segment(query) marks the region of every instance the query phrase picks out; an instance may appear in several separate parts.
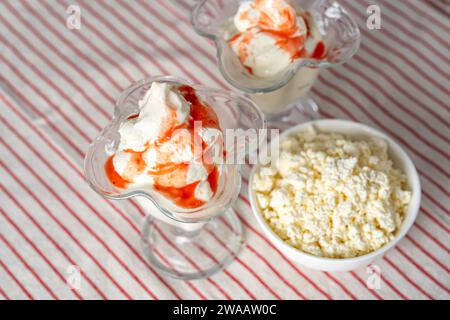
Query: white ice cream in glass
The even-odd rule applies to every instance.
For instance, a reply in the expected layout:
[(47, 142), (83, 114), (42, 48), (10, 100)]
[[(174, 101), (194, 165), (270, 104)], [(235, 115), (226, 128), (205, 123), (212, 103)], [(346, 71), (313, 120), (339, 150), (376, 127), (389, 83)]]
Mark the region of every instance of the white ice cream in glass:
[[(105, 165), (105, 169), (110, 182), (119, 188), (152, 188), (171, 200), (179, 206), (187, 209), (199, 207), (211, 199), (217, 189), (218, 167), (212, 160), (204, 158), (204, 151), (209, 148), (216, 147), (221, 151), (223, 144), (223, 137), (218, 118), (214, 110), (207, 104), (200, 101), (197, 97), (194, 89), (186, 85), (179, 86), (162, 82), (153, 82), (150, 88), (138, 103), (139, 113), (130, 116), (119, 126), (120, 142), (116, 151), (108, 160)], [(198, 122), (201, 127), (196, 130), (194, 122)]]
[(347, 13), (336, 1), (326, 0), (260, 0), (228, 1), (223, 7), (218, 0), (205, 0), (199, 2), (192, 14), (192, 24), (199, 34), (214, 39), (218, 49), (219, 67), (225, 79), (232, 85), (248, 94), (264, 111), (269, 120), (280, 118), (296, 106), (300, 108), (310, 108), (313, 103), (305, 102), (307, 94), (317, 78), (321, 68), (344, 62), (352, 57), (359, 47), (360, 32), (356, 24)]
[[(234, 154), (235, 150), (228, 149), (225, 132), (231, 129), (264, 129), (264, 116), (260, 109), (249, 99), (241, 95), (192, 84), (184, 80), (171, 77), (156, 77), (142, 80), (125, 90), (117, 102), (113, 120), (92, 143), (85, 160), (85, 173), (88, 181), (94, 190), (104, 196), (115, 200), (133, 198), (125, 203), (127, 212), (132, 206), (146, 216), (141, 241), (145, 256), (160, 272), (180, 279), (195, 279), (208, 276), (219, 270), (234, 259), (242, 243), (242, 233), (240, 223), (231, 206), (239, 194), (241, 178), (238, 164), (227, 159), (228, 154)], [(251, 149), (239, 149), (244, 152)]]
[[(306, 12), (285, 0), (259, 0), (242, 2), (233, 20), (234, 26), (238, 31), (227, 41), (238, 57), (240, 61), (249, 73), (257, 77), (266, 78), (273, 78), (283, 72), (298, 59), (306, 58), (323, 59), (326, 55), (326, 48), (310, 14)], [(317, 77), (319, 72), (319, 68), (311, 67), (304, 67), (296, 73), (295, 77), (286, 85), (272, 92), (252, 94), (252, 99), (268, 114), (276, 114), (282, 112), (292, 104), (307, 93)]]

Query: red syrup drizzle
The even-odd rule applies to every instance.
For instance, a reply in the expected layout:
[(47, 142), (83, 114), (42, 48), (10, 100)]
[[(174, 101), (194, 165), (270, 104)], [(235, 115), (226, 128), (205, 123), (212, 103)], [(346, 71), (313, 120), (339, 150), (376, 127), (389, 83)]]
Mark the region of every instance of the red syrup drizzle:
[[(295, 22), (296, 17), (291, 15), (288, 11), (282, 13), (286, 16), (288, 21), (284, 27), (279, 30), (269, 29), (274, 23), (268, 15), (263, 12), (262, 13), (257, 25), (262, 29), (257, 32), (263, 32), (272, 34), (278, 39), (276, 43), (278, 46), (290, 54), (292, 62), (300, 58), (308, 58), (318, 60), (324, 59), (327, 55), (325, 43), (321, 41), (318, 42), (312, 54), (308, 54), (304, 48), (304, 43), (311, 35), (311, 28), (310, 23), (311, 15), (308, 11), (303, 16), (306, 26), (306, 36), (292, 36), (297, 30)], [(238, 45), (238, 57), (245, 69), (249, 74), (253, 75), (253, 71), (252, 68), (244, 64), (248, 56), (247, 46), (253, 38), (255, 36), (250, 32), (239, 32), (231, 37), (228, 41), (230, 46), (244, 34)], [(249, 15), (245, 11), (241, 18), (244, 19)], [(258, 6), (264, 2), (257, 0), (255, 3)]]
[(316, 47), (313, 53), (310, 57), (317, 60), (325, 58), (326, 54), (326, 50), (325, 45), (322, 40), (316, 45)]
[[(155, 178), (154, 188), (165, 196), (173, 201), (179, 206), (185, 208), (195, 208), (204, 204), (204, 201), (200, 200), (195, 197), (195, 191), (200, 181), (194, 183), (180, 187), (168, 186), (164, 181), (169, 176), (175, 177), (186, 172), (187, 168), (187, 164), (183, 163), (179, 164), (169, 162), (160, 164), (150, 172)], [(194, 121), (200, 121), (203, 128), (214, 128), (220, 130), (219, 121), (217, 115), (209, 105), (199, 100), (194, 89), (188, 85), (179, 86), (179, 91), (185, 99), (191, 104), (190, 117), (188, 124), (173, 126), (155, 143), (157, 145), (170, 140), (175, 130), (181, 128), (185, 128), (191, 133), (191, 147), (193, 147), (194, 125)], [(113, 164), (114, 154), (105, 162), (105, 171), (108, 178), (111, 183), (118, 188), (125, 188), (132, 182), (120, 176), (116, 171)], [(149, 147), (148, 145), (143, 151), (138, 152), (131, 150), (124, 150), (131, 154), (131, 167), (132, 173), (139, 173), (145, 170), (146, 165), (142, 155), (147, 151)], [(209, 164), (204, 164), (209, 174), (208, 180), (213, 195), (217, 190), (219, 172), (216, 166)], [(132, 115), (127, 119), (132, 119), (140, 116), (138, 115)], [(203, 143), (201, 148), (204, 150), (209, 146)], [(171, 116), (176, 118), (176, 114)]]

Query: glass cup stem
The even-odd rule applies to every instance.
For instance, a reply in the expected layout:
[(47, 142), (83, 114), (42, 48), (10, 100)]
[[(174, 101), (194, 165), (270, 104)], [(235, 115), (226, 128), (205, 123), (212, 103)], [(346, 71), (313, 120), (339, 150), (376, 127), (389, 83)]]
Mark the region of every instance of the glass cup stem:
[(161, 273), (178, 279), (189, 280), (199, 279), (208, 277), (222, 269), (234, 260), (242, 246), (242, 227), (234, 211), (230, 209), (222, 215), (205, 222), (197, 223), (198, 228), (192, 228), (191, 223), (170, 224), (157, 219), (151, 214), (146, 217), (143, 225), (141, 237), (141, 244), (145, 258)]

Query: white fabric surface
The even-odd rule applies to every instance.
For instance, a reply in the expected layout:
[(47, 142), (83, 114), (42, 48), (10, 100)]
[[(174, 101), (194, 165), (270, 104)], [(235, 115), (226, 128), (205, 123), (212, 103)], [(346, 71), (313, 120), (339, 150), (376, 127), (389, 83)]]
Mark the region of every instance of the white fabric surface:
[[(82, 160), (89, 143), (111, 118), (115, 97), (132, 82), (151, 75), (171, 74), (213, 87), (229, 88), (218, 72), (213, 46), (194, 32), (187, 19), (187, 6), (181, 1), (147, 0), (127, 1), (19, 1), (1, 0), (0, 5), (0, 195), (0, 297), (4, 299), (180, 299), (449, 299), (450, 281), (449, 275), (450, 103), (450, 4), (437, 0), (376, 1), (382, 9), (382, 30), (368, 31), (365, 26), (367, 6), (375, 1), (342, 1), (360, 24), (363, 35), (362, 47), (356, 57), (348, 64), (324, 71), (311, 92), (320, 105), (322, 117), (353, 119), (383, 130), (403, 145), (419, 169), (423, 190), (422, 207), (417, 222), (405, 239), (378, 263), (382, 274), (381, 289), (372, 291), (365, 285), (369, 274), (365, 268), (349, 273), (332, 274), (308, 270), (288, 260), (265, 239), (252, 214), (247, 199), (245, 181), (236, 208), (244, 225), (246, 245), (238, 259), (225, 270), (208, 279), (189, 282), (160, 277), (141, 257), (139, 245), (139, 224), (125, 213), (119, 203), (104, 200), (86, 185), (82, 172)], [(69, 30), (66, 26), (66, 8), (75, 3), (81, 7), (81, 30)], [(78, 265), (83, 271), (79, 290), (70, 290), (66, 283), (69, 265)]]

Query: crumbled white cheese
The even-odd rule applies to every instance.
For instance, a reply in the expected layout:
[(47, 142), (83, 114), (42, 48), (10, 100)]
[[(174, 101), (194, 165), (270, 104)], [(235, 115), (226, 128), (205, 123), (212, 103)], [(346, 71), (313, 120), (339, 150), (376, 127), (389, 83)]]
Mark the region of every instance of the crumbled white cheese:
[(383, 246), (393, 239), (405, 216), (412, 195), (408, 189), (405, 175), (394, 167), (388, 155), (387, 143), (381, 139), (355, 140), (338, 134), (316, 133), (313, 129), (308, 132), (290, 136), (280, 143), (280, 156), (267, 167), (263, 167), (254, 175), (253, 186), (257, 201), (265, 219), (274, 231), (288, 244), (303, 251), (314, 255), (333, 258), (349, 258), (366, 254)]

